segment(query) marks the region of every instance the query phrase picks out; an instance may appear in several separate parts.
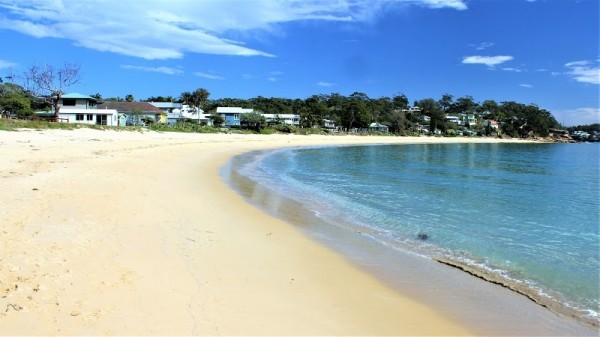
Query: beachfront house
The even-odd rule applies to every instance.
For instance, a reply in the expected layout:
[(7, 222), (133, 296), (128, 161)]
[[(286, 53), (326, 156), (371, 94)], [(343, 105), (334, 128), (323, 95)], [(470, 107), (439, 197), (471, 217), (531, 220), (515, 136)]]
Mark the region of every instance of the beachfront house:
[(445, 121), (455, 123), (457, 125), (462, 125), (462, 121), (461, 120), (458, 116), (450, 115), (446, 115), (445, 117)]
[(476, 123), (476, 118), (475, 114), (469, 113), (460, 113), (458, 116), (460, 119), (463, 125), (465, 125), (474, 126)]
[(382, 132), (389, 132), (389, 127), (386, 125), (381, 124), (376, 122), (374, 122), (370, 124), (368, 128), (369, 131)]
[(240, 127), (240, 119), (242, 114), (247, 113), (252, 113), (255, 111), (252, 109), (247, 109), (239, 107), (217, 107), (215, 113), (221, 116), (225, 119), (223, 126), (236, 127)]
[(212, 125), (212, 122), (209, 114), (205, 114), (203, 110), (201, 109), (180, 103), (166, 102), (148, 102), (151, 104), (160, 109), (167, 114), (167, 124), (175, 124), (178, 122), (186, 121), (199, 124)]
[(294, 114), (262, 114), (262, 115), (265, 119), (267, 124), (270, 125), (282, 125), (280, 124), (295, 126), (300, 126), (300, 115)]
[[(98, 109), (97, 103), (97, 99), (90, 96), (78, 93), (69, 93), (62, 95), (58, 102), (59, 108), (59, 122), (63, 122), (98, 125), (114, 126), (118, 126), (119, 124), (118, 112), (113, 109)], [(54, 115), (54, 111), (49, 112), (38, 112), (37, 114), (41, 116), (44, 115), (49, 116)]]
[(119, 115), (123, 117), (124, 125), (144, 126), (150, 124), (156, 123), (167, 124), (167, 113), (163, 111), (159, 108), (147, 102), (136, 102), (114, 101), (107, 101), (102, 103), (98, 104), (98, 110), (107, 109), (113, 109), (118, 111)]

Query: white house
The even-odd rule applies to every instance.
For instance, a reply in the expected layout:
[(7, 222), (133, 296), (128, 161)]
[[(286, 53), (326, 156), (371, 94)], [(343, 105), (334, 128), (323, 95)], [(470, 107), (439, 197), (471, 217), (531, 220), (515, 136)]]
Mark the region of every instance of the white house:
[(58, 102), (59, 108), (59, 121), (62, 121), (72, 123), (93, 124), (97, 125), (118, 126), (119, 124), (119, 118), (117, 110), (113, 109), (97, 109), (97, 101), (95, 98), (85, 95), (77, 93), (67, 93), (69, 94), (64, 94)]
[(468, 123), (471, 127), (472, 126), (476, 124), (476, 118), (474, 114), (468, 113), (460, 113), (459, 116), (464, 125)]
[(194, 122), (200, 124), (211, 124), (210, 114), (204, 114), (204, 111), (201, 109), (180, 103), (166, 102), (148, 102), (158, 108), (167, 113), (167, 120), (168, 124), (174, 124), (180, 121), (189, 121)]
[(457, 116), (450, 115), (446, 115), (445, 120), (449, 122), (452, 122), (458, 125), (462, 125), (462, 123), (461, 119)]
[(300, 124), (300, 115), (294, 114), (262, 114), (262, 115), (265, 119), (268, 125), (269, 124), (283, 124), (288, 125), (299, 126)]

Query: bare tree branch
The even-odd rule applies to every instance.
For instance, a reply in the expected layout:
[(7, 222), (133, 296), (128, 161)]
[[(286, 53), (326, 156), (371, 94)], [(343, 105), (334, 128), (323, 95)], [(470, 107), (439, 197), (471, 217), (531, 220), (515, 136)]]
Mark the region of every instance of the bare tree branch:
[(60, 107), (58, 103), (67, 88), (79, 82), (80, 80), (80, 65), (72, 63), (65, 62), (62, 68), (56, 68), (48, 63), (43, 66), (33, 65), (23, 74), (23, 87), (32, 95), (39, 99), (51, 104), (54, 109), (54, 116), (57, 121), (60, 109)]

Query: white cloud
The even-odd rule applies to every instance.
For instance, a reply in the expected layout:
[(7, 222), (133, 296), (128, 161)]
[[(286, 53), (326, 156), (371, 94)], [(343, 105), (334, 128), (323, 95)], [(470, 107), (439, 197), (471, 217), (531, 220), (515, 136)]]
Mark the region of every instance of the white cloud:
[(8, 68), (16, 66), (18, 64), (9, 61), (3, 60), (0, 59), (0, 69)]
[(494, 43), (490, 42), (482, 42), (482, 43), (474, 45), (470, 45), (474, 47), (475, 47), (476, 50), (483, 50), (491, 47), (495, 45)]
[(520, 68), (509, 67), (505, 67), (501, 69), (505, 71), (506, 71), (519, 73), (524, 71), (524, 70)]
[(225, 80), (225, 78), (224, 77), (208, 73), (200, 72), (194, 72), (193, 75), (195, 76), (213, 80)]
[(529, 84), (519, 84), (520, 87), (529, 88), (533, 88), (533, 85)]
[(600, 84), (600, 66), (598, 65), (599, 61), (597, 61), (595, 65), (589, 61), (576, 61), (565, 64), (565, 66), (568, 70), (567, 75), (579, 82), (585, 83), (596, 84)]
[(278, 80), (278, 78), (274, 77), (269, 77), (268, 76), (267, 81), (273, 82), (277, 82)]
[(554, 115), (557, 121), (568, 126), (587, 125), (596, 123), (600, 123), (600, 108), (584, 107), (586, 108), (579, 108), (557, 111), (552, 111), (553, 117)]
[(47, 1), (43, 0), (0, 0), (0, 30), (11, 30), (39, 38), (53, 37), (72, 41), (75, 45), (91, 49), (147, 59), (167, 59), (180, 58), (189, 53), (248, 56), (273, 56), (270, 52), (248, 46), (247, 42), (230, 40), (228, 36), (251, 36), (253, 31), (259, 30), (275, 34), (282, 32), (282, 24), (299, 21), (360, 22), (375, 19), (375, 14), (393, 10), (399, 5), (418, 5), (430, 8), (447, 8), (462, 10), (467, 8), (464, 0), (403, 0), (374, 2), (362, 0), (342, 0), (332, 1), (310, 0), (283, 0), (223, 1), (215, 0), (191, 1), (147, 0), (142, 1), (100, 0), (72, 1), (64, 0)]
[(174, 75), (183, 73), (184, 72), (180, 69), (176, 68), (164, 67), (146, 67), (142, 66), (126, 65), (121, 65), (122, 70), (123, 69), (134, 70), (148, 72), (153, 72), (165, 74), (170, 75)]
[(337, 85), (334, 83), (327, 82), (321, 81), (320, 81), (316, 83), (317, 86), (326, 87), (331, 87)]
[(513, 56), (468, 56), (464, 57), (462, 63), (467, 64), (483, 64), (489, 67), (493, 67), (500, 64), (513, 60)]
[(428, 6), (432, 8), (446, 8), (444, 7), (452, 8), (458, 10), (464, 10), (468, 9), (464, 1), (458, 0), (425, 0), (424, 3)]

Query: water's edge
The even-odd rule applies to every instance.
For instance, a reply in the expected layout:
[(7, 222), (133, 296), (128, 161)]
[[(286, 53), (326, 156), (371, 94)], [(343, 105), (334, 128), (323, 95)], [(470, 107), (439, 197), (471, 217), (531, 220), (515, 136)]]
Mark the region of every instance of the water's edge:
[[(330, 247), (346, 256), (354, 264), (388, 283), (394, 277), (393, 272), (381, 273), (382, 266), (364, 257), (356, 248), (342, 247), (341, 241), (352, 241), (356, 246), (372, 250), (372, 244), (376, 242), (370, 239), (369, 234), (327, 225), (324, 221), (298, 202), (282, 196), (267, 186), (263, 186), (245, 176), (239, 172), (239, 168), (249, 160), (269, 151), (256, 151), (233, 157), (221, 170), (221, 176), (228, 185), (244, 197), (248, 202), (272, 215), (300, 228), (308, 236)], [(597, 330), (599, 326), (599, 320), (584, 316), (576, 309), (553, 300), (526, 283), (510, 279), (476, 264), (470, 264), (460, 259), (454, 259), (446, 257), (424, 257), (419, 255), (414, 265), (436, 261), (448, 269), (458, 270), (463, 274), (468, 274), (495, 286), (500, 286), (531, 301), (541, 307), (569, 320), (573, 320), (586, 327)], [(411, 255), (410, 252), (394, 252), (393, 254), (401, 253)], [(418, 287), (412, 291), (421, 292)]]

